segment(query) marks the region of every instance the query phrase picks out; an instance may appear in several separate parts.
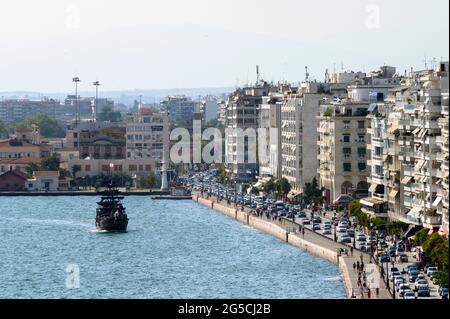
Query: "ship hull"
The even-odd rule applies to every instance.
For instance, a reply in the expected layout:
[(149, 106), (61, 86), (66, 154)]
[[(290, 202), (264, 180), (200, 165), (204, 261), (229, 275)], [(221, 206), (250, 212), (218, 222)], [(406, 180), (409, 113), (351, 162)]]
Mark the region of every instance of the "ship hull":
[(127, 231), (128, 219), (122, 219), (118, 220), (114, 218), (97, 218), (96, 221), (96, 227), (98, 231), (119, 232), (125, 232)]

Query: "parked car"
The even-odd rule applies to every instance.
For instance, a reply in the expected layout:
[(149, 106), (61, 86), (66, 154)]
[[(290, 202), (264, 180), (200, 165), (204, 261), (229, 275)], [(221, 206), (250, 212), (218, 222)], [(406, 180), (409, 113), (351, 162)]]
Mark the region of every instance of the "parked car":
[(428, 267), (426, 271), (426, 273), (430, 278), (432, 275), (432, 273), (436, 272), (438, 269), (438, 267), (434, 266), (430, 266), (432, 267)]
[(448, 299), (449, 293), (449, 288), (447, 287), (439, 287), (438, 292), (440, 297), (441, 296), (443, 298)]

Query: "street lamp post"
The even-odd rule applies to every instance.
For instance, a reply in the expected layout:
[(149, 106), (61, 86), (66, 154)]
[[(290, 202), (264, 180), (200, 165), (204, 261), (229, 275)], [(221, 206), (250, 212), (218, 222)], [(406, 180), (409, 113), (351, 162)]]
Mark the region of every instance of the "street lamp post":
[(78, 100), (78, 83), (82, 81), (78, 78), (80, 77), (75, 77), (71, 80), (75, 83), (75, 103), (76, 115), (76, 119), (75, 121), (77, 125), (78, 123), (78, 122), (80, 118), (80, 112)]
[(337, 234), (336, 227), (337, 229), (336, 224), (335, 222), (333, 223), (334, 227), (334, 241), (337, 242)]
[(98, 94), (98, 87), (100, 86), (100, 82), (99, 81), (94, 81), (96, 82), (93, 82), (94, 87), (95, 85), (96, 95), (94, 106), (94, 120), (96, 123), (97, 119), (97, 110)]

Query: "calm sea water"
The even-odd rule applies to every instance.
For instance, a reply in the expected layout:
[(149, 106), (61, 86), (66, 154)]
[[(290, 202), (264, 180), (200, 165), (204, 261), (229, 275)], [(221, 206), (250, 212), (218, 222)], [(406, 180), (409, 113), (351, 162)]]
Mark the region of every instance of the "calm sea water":
[[(299, 249), (236, 222), (229, 218), (190, 201), (156, 201), (143, 197), (127, 197), (124, 202), (129, 216), (129, 232), (124, 234), (97, 233), (94, 220), (97, 197), (0, 197), (0, 298), (296, 298), (345, 298), (345, 292), (336, 266), (321, 259), (311, 256)], [(79, 269), (79, 289), (68, 289), (65, 282), (71, 283), (68, 268)]]

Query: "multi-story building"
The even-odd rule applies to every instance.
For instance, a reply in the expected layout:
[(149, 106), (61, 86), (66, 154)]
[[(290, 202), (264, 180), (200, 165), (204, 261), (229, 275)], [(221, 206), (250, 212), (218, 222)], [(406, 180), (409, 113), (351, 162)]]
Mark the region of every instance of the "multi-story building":
[[(317, 177), (318, 163), (317, 159), (318, 123), (319, 106), (323, 95), (315, 93), (307, 93), (301, 92), (306, 88), (300, 88), (299, 92), (289, 92), (285, 94), (281, 111), (281, 145), (282, 167), (282, 177), (287, 179), (291, 183), (292, 191), (289, 197), (293, 198), (302, 194), (307, 183), (311, 183), (314, 178)], [(308, 88), (307, 92), (316, 92), (316, 90), (309, 90)]]
[(217, 101), (218, 105), (218, 112), (217, 116), (218, 120), (219, 123), (225, 126), (226, 123), (227, 109), (228, 104), (226, 99), (221, 99)]
[[(265, 131), (265, 142), (264, 159), (259, 158), (259, 176), (262, 178), (268, 178), (281, 179), (281, 110), (283, 94), (274, 93), (269, 96), (263, 97), (259, 112), (259, 133), (263, 128)], [(259, 145), (258, 151), (262, 146), (264, 145)]]
[(145, 108), (139, 108), (138, 112), (133, 114), (128, 114), (126, 117), (126, 157), (135, 159), (142, 158), (155, 158), (161, 161), (163, 158), (163, 151), (165, 150), (167, 160), (169, 149), (163, 147), (169, 145), (170, 133), (170, 124), (169, 115), (165, 112), (161, 112), (155, 109)]
[(202, 116), (203, 121), (208, 122), (219, 119), (218, 118), (218, 114), (219, 106), (217, 101), (214, 97), (210, 96), (206, 97), (200, 101), (200, 108), (199, 112), (203, 115)]
[(197, 103), (190, 98), (183, 95), (181, 96), (169, 96), (165, 98), (165, 99), (161, 101), (160, 106), (161, 110), (170, 114), (171, 120), (174, 124), (178, 122), (192, 122), (193, 120), (194, 114), (196, 110)]
[(442, 108), (441, 113), (441, 117), (438, 122), (441, 130), (441, 135), (436, 139), (441, 149), (438, 159), (440, 161), (441, 165), (437, 173), (437, 175), (441, 180), (438, 187), (437, 194), (441, 199), (437, 203), (438, 214), (442, 216), (441, 232), (447, 236), (449, 235), (449, 86), (448, 79), (449, 65), (448, 62), (439, 64), (439, 69), (437, 75), (441, 77), (441, 94), (442, 98), (441, 103)]
[(80, 153), (80, 158), (84, 159), (88, 157), (96, 159), (121, 159), (125, 158), (126, 140), (125, 136), (126, 134), (126, 128), (121, 126), (110, 127), (95, 131), (83, 130), (78, 133), (78, 149)]
[[(365, 212), (374, 213), (372, 208), (377, 200), (387, 202), (387, 215), (390, 219), (397, 220), (413, 225), (441, 231), (448, 233), (448, 210), (445, 209), (448, 204), (448, 184), (448, 147), (448, 129), (448, 106), (448, 63), (441, 63), (437, 70), (428, 70), (411, 73), (409, 77), (402, 79), (398, 87), (391, 89), (384, 103), (373, 104), (371, 108), (377, 109), (372, 118), (371, 141), (372, 158), (370, 162), (372, 174), (369, 180), (371, 197), (362, 201)], [(386, 217), (385, 212), (379, 210), (377, 216)], [(374, 153), (382, 155), (382, 162), (380, 156), (376, 157)], [(379, 171), (383, 173), (377, 177)]]
[(27, 117), (39, 114), (47, 114), (51, 119), (59, 120), (64, 112), (63, 107), (57, 100), (49, 99), (45, 99), (37, 101), (27, 100), (8, 99), (6, 100), (0, 101), (0, 122), (8, 123), (12, 123), (16, 122), (21, 121)]
[(256, 154), (257, 147), (256, 146), (257, 141), (256, 134), (253, 136), (246, 136), (244, 139), (244, 144), (240, 141), (237, 134), (239, 129), (243, 130), (252, 129), (255, 134), (258, 128), (259, 110), (263, 97), (268, 96), (270, 92), (276, 92), (276, 88), (263, 81), (253, 86), (239, 89), (229, 96), (227, 103), (228, 103), (226, 121), (226, 128), (231, 129), (226, 136), (226, 148), (225, 148), (228, 171), (232, 173), (236, 181), (240, 183), (245, 183), (252, 182), (258, 174), (258, 165), (257, 161), (249, 161), (249, 152), (253, 152)]
[(367, 144), (370, 143), (370, 137), (367, 132), (370, 121), (367, 117), (368, 103), (345, 101), (341, 103), (321, 105), (318, 129), (319, 134), (318, 143), (319, 148), (318, 161), (319, 183), (320, 187), (325, 189), (326, 204), (330, 205), (342, 194), (347, 194), (357, 198), (367, 197), (368, 193), (368, 186), (367, 179), (368, 175), (367, 160), (370, 157), (367, 150)]

